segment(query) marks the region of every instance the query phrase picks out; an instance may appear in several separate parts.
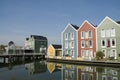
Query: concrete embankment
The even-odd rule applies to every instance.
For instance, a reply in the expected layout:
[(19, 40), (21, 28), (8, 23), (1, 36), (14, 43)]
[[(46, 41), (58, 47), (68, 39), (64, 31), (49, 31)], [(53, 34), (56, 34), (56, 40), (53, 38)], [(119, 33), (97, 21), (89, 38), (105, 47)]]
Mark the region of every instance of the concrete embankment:
[(63, 63), (72, 64), (81, 65), (85, 65), (98, 66), (111, 67), (120, 67), (120, 62), (106, 61), (100, 61), (94, 60), (94, 61), (80, 60), (72, 60), (68, 59), (70, 60), (66, 59), (61, 59), (51, 58), (47, 58), (47, 61), (50, 62), (54, 62)]

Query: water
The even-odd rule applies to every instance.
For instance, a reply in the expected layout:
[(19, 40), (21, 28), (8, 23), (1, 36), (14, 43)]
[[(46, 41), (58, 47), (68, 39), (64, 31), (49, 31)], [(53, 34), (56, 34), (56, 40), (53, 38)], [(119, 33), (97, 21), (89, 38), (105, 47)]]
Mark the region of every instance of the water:
[(97, 66), (99, 67), (94, 66), (78, 65), (67, 64), (57, 63), (42, 61), (34, 61), (25, 63), (24, 62), (13, 64), (14, 63), (6, 64), (0, 64), (0, 80), (120, 80), (120, 68), (108, 67), (103, 67)]

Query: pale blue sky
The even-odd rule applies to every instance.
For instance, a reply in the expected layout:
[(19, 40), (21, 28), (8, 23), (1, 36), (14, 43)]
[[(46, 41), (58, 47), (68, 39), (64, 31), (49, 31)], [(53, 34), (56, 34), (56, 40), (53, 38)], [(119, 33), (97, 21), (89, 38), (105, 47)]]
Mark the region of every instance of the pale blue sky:
[(116, 21), (120, 20), (120, 0), (0, 0), (0, 44), (8, 44), (8, 42), (12, 40), (13, 41), (17, 44), (15, 45), (24, 45), (25, 38), (30, 36), (31, 34), (36, 35), (42, 35), (47, 37), (49, 41), (49, 44), (52, 43), (60, 44), (61, 42), (61, 33), (67, 25), (69, 23), (75, 24), (79, 26), (81, 25), (84, 20), (88, 20), (90, 22), (95, 25), (98, 25), (105, 16), (109, 16), (111, 18)]

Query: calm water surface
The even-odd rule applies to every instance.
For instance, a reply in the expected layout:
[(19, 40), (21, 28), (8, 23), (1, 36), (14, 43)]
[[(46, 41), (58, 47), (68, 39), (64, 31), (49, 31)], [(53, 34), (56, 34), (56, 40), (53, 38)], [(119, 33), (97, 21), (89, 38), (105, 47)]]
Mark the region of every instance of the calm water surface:
[(0, 64), (0, 80), (120, 80), (120, 68), (106, 67), (98, 67), (92, 66), (76, 65), (67, 64), (55, 63), (43, 61), (33, 61), (28, 63), (14, 64), (12, 63), (7, 65), (5, 64)]

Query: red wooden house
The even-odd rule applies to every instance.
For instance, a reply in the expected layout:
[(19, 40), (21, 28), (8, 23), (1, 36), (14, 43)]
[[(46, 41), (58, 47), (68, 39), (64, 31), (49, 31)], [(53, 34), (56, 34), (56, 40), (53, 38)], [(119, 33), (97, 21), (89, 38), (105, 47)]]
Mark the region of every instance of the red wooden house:
[(85, 20), (81, 26), (79, 27), (78, 32), (78, 50), (77, 48), (78, 52), (78, 57), (80, 57), (84, 59), (90, 59), (91, 60), (94, 56), (95, 58), (96, 48), (96, 30), (94, 26), (87, 21)]

